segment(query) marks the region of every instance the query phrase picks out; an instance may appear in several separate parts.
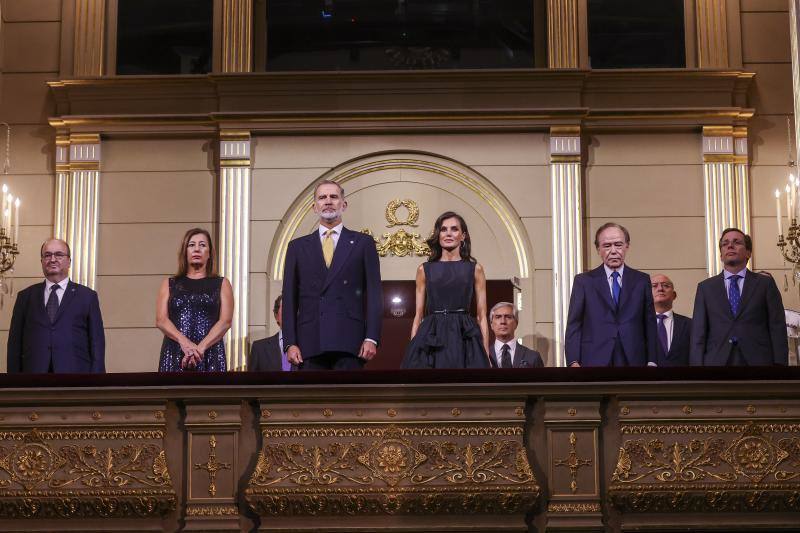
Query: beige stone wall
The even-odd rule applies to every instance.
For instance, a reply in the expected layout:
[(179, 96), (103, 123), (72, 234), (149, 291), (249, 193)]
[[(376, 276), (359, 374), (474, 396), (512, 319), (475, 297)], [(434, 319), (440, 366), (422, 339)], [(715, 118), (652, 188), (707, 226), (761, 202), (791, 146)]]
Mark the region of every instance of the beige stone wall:
[(103, 142), (103, 161), (101, 165), (100, 210), (97, 267), (97, 286), (105, 325), (107, 349), (106, 367), (109, 372), (156, 371), (163, 334), (154, 327), (156, 298), (160, 283), (177, 270), (177, 254), (184, 232), (193, 227), (207, 228), (214, 235), (216, 216), (214, 199), (217, 193), (213, 159), (209, 140), (201, 138), (174, 139), (156, 139), (112, 139)]
[(650, 273), (664, 273), (672, 279), (679, 294), (675, 309), (682, 314), (691, 315), (696, 284), (706, 277), (704, 197), (701, 146), (701, 135), (684, 133), (624, 134), (603, 133), (591, 136), (585, 176), (586, 224), (585, 268), (590, 269), (599, 265), (600, 261), (593, 243), (596, 229), (607, 221), (615, 221), (627, 227), (631, 234), (631, 245), (626, 262), (632, 267)]
[[(8, 122), (12, 128), (11, 167), (8, 178), (3, 177), (0, 181), (7, 183), (13, 193), (21, 197), (20, 255), (16, 264), (12, 285), (14, 293), (42, 279), (38, 250), (42, 242), (52, 233), (54, 164), (52, 153), (54, 134), (46, 119), (54, 113), (54, 105), (45, 82), (59, 79), (59, 65), (61, 4), (60, 0), (9, 1), (2, 1), (2, 27), (0, 34), (2, 56), (2, 72), (0, 94), (0, 121)], [(15, 299), (14, 294), (1, 296), (0, 321), (0, 353), (4, 354), (11, 313)], [(3, 131), (0, 144), (0, 167), (4, 156), (5, 132)], [(0, 360), (0, 370), (6, 370), (6, 359), (4, 355)]]
[(785, 185), (788, 173), (787, 163), (788, 157), (787, 116), (794, 122), (792, 92), (788, 2), (778, 1), (742, 0), (742, 44), (744, 69), (756, 73), (753, 91), (750, 96), (750, 105), (757, 109), (757, 114), (750, 122), (751, 179), (752, 195), (752, 234), (754, 242), (753, 267), (757, 270), (768, 270), (773, 273), (781, 290), (788, 285), (787, 290), (782, 293), (785, 307), (799, 309), (798, 288), (792, 284), (791, 271), (787, 269), (776, 246), (777, 238), (774, 190)]

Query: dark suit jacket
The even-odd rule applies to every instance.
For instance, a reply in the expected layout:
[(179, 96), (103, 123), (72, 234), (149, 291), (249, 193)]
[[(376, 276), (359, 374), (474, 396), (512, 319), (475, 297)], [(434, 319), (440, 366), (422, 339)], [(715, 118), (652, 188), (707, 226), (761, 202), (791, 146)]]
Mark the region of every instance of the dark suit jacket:
[(247, 366), (248, 371), (282, 371), (282, 354), (280, 350), (279, 333), (270, 337), (253, 342), (252, 344)]
[(655, 362), (657, 338), (655, 314), (649, 275), (625, 265), (622, 280), (619, 307), (615, 308), (603, 265), (595, 269), (575, 276), (569, 306), (565, 339), (566, 365), (577, 362), (584, 366), (610, 366), (616, 338), (620, 339), (629, 366), (644, 366), (649, 362)]
[(284, 348), (294, 345), (299, 347), (304, 358), (314, 357), (324, 352), (345, 352), (357, 355), (365, 338), (380, 340), (383, 303), (379, 261), (373, 237), (343, 228), (329, 269), (325, 266), (319, 234), (316, 228), (311, 234), (292, 240), (288, 246), (284, 270), (283, 293), (283, 324)]
[(670, 344), (669, 352), (665, 355), (660, 342), (656, 342), (657, 354), (656, 364), (660, 367), (689, 366), (690, 340), (692, 322), (690, 318), (673, 312), (673, 325), (672, 340)]
[(734, 346), (738, 349), (748, 366), (769, 365), (788, 365), (788, 344), (784, 312), (781, 295), (773, 279), (768, 276), (759, 275), (747, 270), (744, 281), (740, 307), (736, 316), (732, 316), (723, 273), (705, 280), (698, 284), (692, 321), (692, 334), (690, 358), (691, 365), (719, 366), (728, 364)]
[[(543, 362), (539, 352), (528, 348), (522, 345), (517, 343), (513, 359), (513, 368), (529, 368), (544, 367)], [(497, 357), (493, 341), (490, 346), (490, 361), (492, 365), (492, 368), (498, 368)]]
[(59, 373), (105, 373), (105, 342), (103, 325), (97, 292), (70, 281), (67, 286), (58, 309), (55, 322), (51, 324), (45, 308), (44, 297), (45, 282), (38, 283), (19, 292), (13, 311), (7, 346), (8, 373), (47, 373), (52, 362), (53, 371)]

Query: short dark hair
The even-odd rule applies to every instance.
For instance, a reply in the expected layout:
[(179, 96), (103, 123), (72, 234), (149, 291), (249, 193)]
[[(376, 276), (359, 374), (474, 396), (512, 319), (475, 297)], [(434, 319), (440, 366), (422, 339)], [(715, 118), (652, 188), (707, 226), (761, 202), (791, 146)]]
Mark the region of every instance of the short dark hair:
[(752, 252), (752, 240), (750, 236), (746, 234), (741, 230), (737, 228), (733, 227), (728, 228), (724, 229), (720, 237), (718, 245), (720, 252), (722, 249), (722, 243), (724, 238), (726, 234), (734, 231), (739, 233), (744, 236), (744, 242), (746, 250)]
[(316, 193), (320, 186), (327, 184), (329, 184), (337, 186), (340, 192), (341, 197), (344, 198), (345, 196), (345, 192), (342, 186), (338, 182), (331, 180), (326, 179), (318, 182), (315, 186), (313, 196), (314, 194), (314, 200), (316, 200)]
[(622, 231), (624, 235), (626, 244), (630, 244), (630, 234), (628, 230), (623, 226), (617, 223), (613, 222), (607, 222), (598, 228), (595, 234), (594, 244), (597, 249), (599, 247), (599, 243), (598, 239), (600, 234), (607, 229), (612, 228), (616, 228)]
[(71, 258), (71, 250), (69, 245), (65, 240), (57, 238), (52, 237), (43, 242), (43, 243), (40, 248), (40, 256), (42, 256), (44, 252), (43, 251), (45, 246), (48, 242), (55, 241), (62, 242), (60, 243), (64, 244), (67, 249), (67, 256)]
[(273, 315), (277, 315), (281, 305), (282, 299), (282, 294), (275, 299), (273, 306)]

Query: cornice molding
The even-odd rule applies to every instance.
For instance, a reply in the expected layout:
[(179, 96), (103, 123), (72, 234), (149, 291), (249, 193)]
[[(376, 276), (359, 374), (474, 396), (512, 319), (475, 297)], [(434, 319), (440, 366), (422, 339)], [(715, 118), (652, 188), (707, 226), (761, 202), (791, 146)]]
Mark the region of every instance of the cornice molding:
[(747, 107), (746, 93), (755, 74), (748, 72), (725, 70), (626, 70), (604, 71), (533, 69), (525, 70), (260, 73), (214, 74), (199, 76), (155, 76), (109, 77), (48, 82), (57, 104), (57, 115), (49, 120), (54, 129), (69, 131), (128, 132), (162, 131), (201, 132), (223, 128), (240, 128), (256, 132), (273, 133), (411, 130), (545, 130), (554, 124), (580, 125), (586, 128), (693, 128), (708, 125), (743, 125), (755, 112)]

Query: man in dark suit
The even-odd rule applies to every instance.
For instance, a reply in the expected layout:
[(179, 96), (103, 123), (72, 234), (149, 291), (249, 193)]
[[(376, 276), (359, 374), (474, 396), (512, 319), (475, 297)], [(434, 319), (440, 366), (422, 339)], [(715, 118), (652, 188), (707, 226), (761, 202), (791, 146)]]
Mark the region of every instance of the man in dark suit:
[(719, 366), (724, 365), (745, 366), (788, 365), (788, 343), (783, 305), (781, 295), (773, 279), (769, 276), (757, 275), (745, 267), (752, 254), (752, 240), (739, 229), (728, 228), (723, 231), (719, 243), (723, 272), (698, 284), (692, 321), (692, 327), (690, 361), (691, 365)]
[(596, 231), (594, 243), (603, 264), (590, 272), (577, 275), (574, 281), (569, 305), (565, 338), (565, 353), (567, 366), (637, 366), (654, 365), (656, 360), (656, 322), (649, 276), (625, 265), (625, 257), (630, 245), (629, 231), (618, 223), (608, 222)]
[(375, 355), (380, 335), (383, 305), (379, 261), (373, 237), (343, 227), (342, 216), (347, 207), (343, 189), (337, 182), (323, 181), (315, 187), (313, 209), (319, 217), (319, 227), (309, 235), (293, 239), (288, 246), (284, 270), (283, 293), (283, 332), (285, 348), (289, 362), (304, 370), (340, 369), (345, 370), (359, 369)]
[(677, 366), (689, 366), (690, 339), (691, 329), (691, 318), (672, 312), (673, 304), (677, 296), (673, 282), (666, 276), (662, 274), (651, 275), (651, 284), (656, 314), (656, 325), (658, 342), (656, 348), (657, 358), (656, 362), (658, 367)]
[(516, 342), (515, 333), (518, 323), (518, 314), (513, 304), (506, 302), (499, 302), (493, 306), (490, 312), (490, 326), (495, 336), (495, 341), (490, 347), (490, 361), (493, 368), (526, 368), (543, 367), (543, 362), (539, 352), (530, 349)]
[(103, 325), (97, 292), (69, 280), (68, 271), (71, 264), (69, 245), (62, 240), (50, 239), (43, 244), (40, 251), (45, 281), (31, 286), (19, 292), (13, 311), (7, 346), (7, 368), (9, 373), (105, 373), (105, 342)]
[[(284, 371), (297, 370), (289, 362), (286, 354), (283, 349), (283, 341), (282, 330), (279, 329), (278, 333), (268, 338), (256, 341), (252, 344), (247, 366), (248, 371)], [(282, 297), (280, 294), (274, 302), (273, 309), (273, 314), (276, 322), (281, 329), (282, 327)]]

